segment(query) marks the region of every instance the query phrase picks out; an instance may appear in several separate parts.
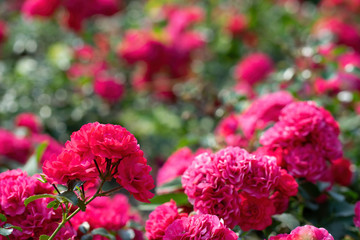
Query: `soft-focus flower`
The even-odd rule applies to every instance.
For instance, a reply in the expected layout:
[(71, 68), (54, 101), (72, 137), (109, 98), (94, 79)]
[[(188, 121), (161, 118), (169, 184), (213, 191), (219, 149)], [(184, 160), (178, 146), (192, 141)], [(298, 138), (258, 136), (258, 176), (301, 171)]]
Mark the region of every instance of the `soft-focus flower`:
[(224, 240), (222, 239), (231, 240), (235, 240), (239, 237), (232, 231), (224, 226), (217, 216), (205, 214), (203, 215), (195, 215), (185, 218), (185, 217), (174, 221), (165, 231), (164, 240), (185, 239), (201, 239)]
[(124, 92), (124, 87), (122, 83), (118, 80), (116, 78), (108, 77), (96, 76), (94, 82), (94, 92), (102, 98), (110, 102), (110, 103), (114, 103), (116, 102), (123, 96)]
[(360, 1), (356, 0), (322, 0), (321, 3), (321, 7), (325, 8), (325, 11), (329, 10), (327, 8), (339, 9), (343, 9), (346, 11), (354, 12), (355, 13), (359, 13), (360, 11)]
[(234, 76), (237, 81), (241, 82), (245, 82), (251, 86), (261, 81), (265, 80), (268, 76), (274, 69), (274, 64), (272, 60), (271, 60), (269, 56), (263, 53), (254, 53), (247, 56), (242, 59), (237, 65), (235, 69)]
[(271, 128), (266, 131), (260, 139), (260, 143), (269, 149), (268, 154), (272, 155), (276, 152), (280, 154), (281, 166), (285, 167), (292, 176), (305, 178), (309, 181), (314, 182), (323, 178), (326, 174), (328, 170), (328, 164), (342, 156), (342, 147), (338, 138), (339, 134), (339, 129), (338, 125), (329, 112), (322, 108), (317, 106), (314, 102), (296, 102), (286, 106), (282, 111), (278, 122)]
[[(54, 191), (50, 185), (42, 183), (36, 179), (38, 176), (29, 177), (26, 172), (22, 172), (21, 170), (10, 170), (0, 174), (0, 213), (4, 214), (7, 218), (7, 223), (21, 227), (23, 231), (15, 230), (9, 237), (10, 240), (18, 240), (39, 239), (40, 235), (51, 235), (58, 225), (62, 217), (60, 209), (56, 210), (46, 207), (51, 200), (45, 198), (36, 200), (30, 203), (25, 208), (24, 201), (25, 199), (33, 195), (40, 194), (50, 194)], [(75, 235), (75, 231), (68, 224), (66, 227), (60, 231), (55, 239), (57, 240), (70, 238)], [(4, 223), (0, 223), (1, 227)]]
[(149, 218), (146, 222), (145, 231), (146, 229), (146, 235), (149, 240), (162, 240), (164, 236), (166, 230), (168, 226), (174, 222), (175, 220), (183, 217), (187, 217), (187, 213), (179, 213), (176, 204), (172, 199), (171, 201), (163, 204), (159, 206), (151, 213), (150, 212)]
[(121, 194), (117, 194), (113, 197), (99, 197), (95, 199), (89, 204), (87, 206), (85, 212), (80, 212), (74, 216), (74, 217), (71, 221), (74, 228), (78, 230), (79, 226), (86, 221), (90, 226), (90, 231), (97, 228), (104, 228), (109, 231), (117, 231), (123, 228), (128, 222), (132, 217), (133, 214), (130, 209), (131, 207), (126, 196)]
[(11, 132), (7, 130), (3, 129), (0, 128), (0, 159), (4, 156), (9, 159), (17, 161), (20, 163), (25, 163), (30, 155), (32, 150), (30, 141), (26, 138), (22, 138), (15, 135)]
[(52, 16), (61, 3), (61, 0), (26, 0), (23, 5), (22, 8), (22, 12), (27, 16), (33, 17), (32, 16), (48, 17)]
[(157, 184), (160, 186), (167, 182), (168, 182), (182, 175), (192, 162), (196, 156), (204, 152), (210, 152), (210, 150), (202, 149), (200, 149), (194, 153), (187, 147), (185, 147), (178, 150), (171, 155), (165, 163), (158, 171), (157, 180)]
[(315, 26), (315, 32), (318, 38), (329, 38), (329, 34), (333, 34), (333, 42), (340, 45), (345, 45), (351, 47), (358, 52), (360, 51), (360, 34), (354, 25), (349, 24), (344, 22), (338, 18), (329, 18), (327, 19), (321, 19)]
[(360, 228), (360, 201), (358, 201), (355, 205), (355, 212), (354, 223), (356, 227)]
[(226, 25), (226, 29), (234, 36), (240, 36), (246, 30), (248, 26), (248, 22), (245, 16), (240, 14), (235, 14), (237, 15), (232, 15), (228, 20)]
[(6, 38), (7, 34), (7, 27), (5, 23), (6, 22), (0, 21), (0, 44), (4, 42)]
[(300, 226), (292, 230), (290, 234), (281, 234), (277, 236), (271, 237), (270, 236), (269, 240), (302, 240), (306, 239), (317, 240), (335, 240), (332, 236), (326, 229), (322, 228), (317, 228), (313, 226), (309, 225), (304, 225), (306, 226)]
[(32, 133), (37, 133), (41, 132), (42, 128), (42, 124), (40, 120), (37, 116), (32, 113), (22, 113), (18, 115), (15, 120), (15, 126), (21, 127), (25, 127), (29, 129)]
[(350, 160), (343, 158), (339, 158), (339, 159), (332, 161), (331, 170), (331, 175), (334, 182), (343, 186), (349, 186), (351, 183), (353, 175), (353, 173), (351, 169), (351, 166), (352, 164)]

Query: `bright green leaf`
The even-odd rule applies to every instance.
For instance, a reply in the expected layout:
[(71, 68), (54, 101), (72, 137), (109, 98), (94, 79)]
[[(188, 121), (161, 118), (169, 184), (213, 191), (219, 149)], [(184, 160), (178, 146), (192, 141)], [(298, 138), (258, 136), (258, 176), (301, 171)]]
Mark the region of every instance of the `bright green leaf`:
[(37, 195), (31, 196), (26, 199), (25, 198), (24, 205), (26, 206), (31, 202), (38, 199), (45, 198), (56, 198), (56, 196), (55, 195), (47, 194), (39, 194), (41, 195)]
[(1, 214), (0, 215), (0, 221), (5, 222), (7, 221), (7, 219), (5, 215)]
[(45, 235), (41, 235), (39, 239), (40, 240), (48, 240), (50, 237), (51, 236)]
[(74, 205), (79, 207), (82, 211), (85, 211), (86, 207), (84, 201), (80, 200), (76, 194), (72, 191), (66, 191), (57, 196), (64, 198), (69, 201)]

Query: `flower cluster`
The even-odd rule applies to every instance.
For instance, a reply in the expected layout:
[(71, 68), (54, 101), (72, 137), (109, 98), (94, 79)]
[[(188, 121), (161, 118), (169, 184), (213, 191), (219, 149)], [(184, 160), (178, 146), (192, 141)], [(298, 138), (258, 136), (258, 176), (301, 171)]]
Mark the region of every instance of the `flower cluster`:
[(192, 162), (196, 156), (202, 153), (206, 152), (210, 152), (210, 150), (204, 149), (200, 149), (193, 153), (192, 152), (188, 147), (185, 147), (178, 150), (171, 155), (162, 167), (158, 170), (157, 181), (157, 185), (160, 186), (178, 177), (182, 176), (182, 175)]
[(201, 9), (196, 7), (183, 8), (172, 6), (166, 6), (161, 10), (161, 14), (168, 25), (164, 30), (164, 36), (160, 39), (153, 33), (147, 30), (130, 30), (126, 32), (123, 40), (118, 49), (118, 55), (128, 63), (132, 65), (136, 64), (137, 69), (135, 73), (132, 77), (132, 83), (135, 90), (152, 90), (158, 99), (170, 100), (174, 100), (175, 96), (172, 89), (174, 84), (188, 75), (190, 71), (190, 65), (192, 57), (194, 51), (200, 48), (204, 45), (204, 40), (200, 34), (190, 29), (193, 24), (201, 21), (203, 17), (203, 13)]
[(252, 229), (261, 230), (272, 224), (271, 216), (277, 213), (281, 213), (285, 211), (290, 197), (296, 195), (298, 186), (295, 180), (284, 170), (277, 166), (275, 158), (263, 155), (256, 155), (248, 153), (246, 150), (236, 147), (228, 147), (214, 154), (208, 153), (204, 153), (196, 157), (192, 164), (185, 172), (182, 178), (182, 183), (189, 200), (194, 206), (194, 210), (203, 214), (212, 214), (224, 219), (225, 224), (231, 228), (238, 225), (245, 231)]
[(106, 124), (96, 123), (89, 123), (81, 127), (79, 131), (74, 132), (71, 136), (71, 140), (67, 142), (65, 147), (60, 155), (54, 155), (49, 159), (44, 162), (43, 171), (51, 182), (59, 184), (66, 184), (72, 180), (78, 180), (90, 183), (94, 183), (101, 178), (103, 180), (108, 180), (114, 177), (119, 184), (130, 192), (134, 197), (140, 201), (147, 202), (153, 195), (149, 190), (154, 187), (154, 182), (150, 174), (151, 167), (147, 165), (147, 161), (144, 157), (135, 137), (124, 128), (118, 125)]
[(274, 64), (270, 57), (263, 53), (254, 53), (244, 57), (236, 66), (234, 73), (234, 78), (238, 81), (238, 85), (235, 88), (241, 92), (247, 94), (255, 84), (265, 80), (270, 74), (270, 73), (274, 71)]
[(149, 240), (162, 240), (185, 239), (226, 239), (233, 240), (237, 239), (237, 235), (233, 232), (224, 226), (217, 216), (206, 214), (195, 215), (189, 216), (185, 213), (179, 213), (175, 203), (172, 199), (170, 202), (160, 205), (151, 213), (146, 223), (146, 235)]
[(124, 94), (125, 89), (122, 78), (113, 76), (109, 72), (109, 68), (107, 62), (105, 61), (106, 55), (109, 51), (109, 44), (106, 38), (105, 39), (102, 35), (98, 35), (93, 38), (96, 44), (96, 48), (89, 45), (85, 45), (77, 48), (74, 51), (74, 58), (75, 62), (71, 65), (67, 72), (68, 77), (78, 83), (81, 81), (77, 81), (82, 78), (86, 78), (92, 80), (93, 89), (95, 94), (96, 94), (109, 103), (113, 104), (117, 102)]
[(301, 226), (296, 228), (292, 230), (290, 234), (282, 234), (275, 236), (269, 238), (269, 240), (301, 240), (305, 239), (318, 240), (335, 240), (332, 236), (326, 229), (322, 228), (317, 228), (313, 226), (309, 225), (304, 225), (306, 226)]
[(342, 157), (342, 147), (338, 138), (339, 134), (339, 129), (338, 125), (329, 112), (322, 108), (317, 106), (314, 102), (297, 102), (287, 105), (282, 111), (278, 122), (271, 128), (266, 131), (261, 138), (260, 141), (266, 148), (265, 152), (271, 155), (277, 155), (279, 164), (284, 168), (287, 169), (290, 174), (297, 178), (304, 178), (308, 181), (314, 182), (320, 180), (324, 180), (329, 171), (329, 165), (335, 160)]
[(283, 107), (292, 102), (293, 102), (293, 97), (287, 92), (280, 91), (274, 93), (266, 94), (254, 100), (252, 104), (242, 114), (232, 114), (221, 121), (215, 131), (217, 137), (219, 142), (224, 142), (228, 145), (235, 146), (247, 147), (249, 142), (253, 138), (256, 131), (261, 130), (267, 127), (269, 123), (277, 121)]
[(89, 2), (86, 0), (63, 0), (65, 1), (57, 0), (25, 0), (22, 6), (21, 12), (28, 17), (51, 17), (61, 6), (65, 8), (66, 11), (65, 18), (66, 23), (69, 28), (75, 31), (79, 31), (82, 29), (83, 21), (96, 15), (100, 15), (111, 16), (115, 14), (120, 11), (121, 0), (92, 0)]
[(53, 154), (59, 154), (63, 147), (63, 145), (47, 134), (41, 133), (42, 125), (40, 121), (37, 116), (31, 113), (22, 113), (17, 116), (14, 123), (15, 127), (24, 127), (29, 130), (27, 136), (18, 136), (11, 132), (5, 129), (0, 129), (0, 159), (5, 156), (6, 160), (1, 162), (7, 162), (7, 159), (14, 160), (20, 163), (25, 163), (33, 152), (36, 146), (41, 143), (45, 142), (48, 144), (46, 149), (43, 155), (42, 154), (41, 162), (48, 158)]
[[(50, 201), (50, 199), (39, 199), (29, 203), (25, 208), (24, 200), (29, 197), (36, 194), (51, 194), (52, 192), (50, 185), (42, 183), (35, 178), (38, 176), (29, 177), (26, 173), (19, 170), (11, 170), (0, 174), (0, 213), (5, 215), (7, 219), (7, 223), (21, 227), (23, 231), (14, 230), (13, 234), (9, 236), (11, 240), (16, 240), (38, 239), (42, 235), (51, 235), (61, 220), (61, 211), (47, 208), (46, 206)], [(58, 234), (55, 239), (59, 240), (64, 239), (68, 239), (74, 236), (75, 234), (74, 230), (67, 224)], [(0, 239), (5, 239), (5, 237), (0, 236)], [(0, 222), (0, 227), (4, 224)]]
[(117, 194), (112, 198), (105, 197), (101, 197), (94, 199), (91, 203), (87, 205), (85, 212), (80, 212), (72, 218), (71, 222), (79, 237), (84, 234), (81, 231), (80, 226), (85, 223), (89, 224), (90, 228), (86, 229), (89, 232), (97, 228), (104, 228), (110, 232), (117, 232), (122, 229), (128, 224), (130, 220), (138, 221), (139, 216), (131, 211), (131, 207), (126, 196), (121, 194)]

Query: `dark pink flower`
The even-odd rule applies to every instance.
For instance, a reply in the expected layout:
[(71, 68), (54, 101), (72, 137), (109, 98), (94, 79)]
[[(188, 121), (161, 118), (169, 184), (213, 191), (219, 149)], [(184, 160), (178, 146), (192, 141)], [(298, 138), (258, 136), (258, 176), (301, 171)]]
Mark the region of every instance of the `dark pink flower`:
[(270, 236), (269, 240), (301, 240), (305, 239), (318, 240), (335, 240), (332, 236), (326, 229), (322, 228), (317, 228), (313, 226), (309, 225), (304, 225), (306, 226), (300, 226), (292, 230), (290, 234), (281, 234), (277, 236), (271, 237)]
[(322, 179), (328, 170), (328, 164), (342, 156), (342, 147), (338, 138), (339, 134), (339, 129), (338, 125), (329, 112), (322, 108), (317, 106), (314, 102), (297, 102), (287, 105), (282, 111), (279, 120), (274, 126), (266, 131), (260, 139), (260, 143), (272, 150), (270, 151), (280, 153), (281, 165), (287, 169), (292, 176), (305, 178), (309, 181), (316, 181)]
[(327, 37), (329, 33), (334, 35), (334, 43), (341, 45), (345, 45), (351, 47), (358, 52), (360, 51), (360, 34), (355, 26), (347, 23), (338, 18), (330, 18), (326, 19), (321, 19), (315, 26), (315, 32), (319, 38)]
[(351, 184), (353, 176), (352, 165), (351, 161), (347, 159), (343, 158), (339, 158), (339, 159), (332, 161), (331, 170), (331, 175), (334, 182), (340, 185), (344, 186), (348, 186)]
[(121, 160), (118, 167), (118, 171), (115, 177), (118, 183), (131, 193), (138, 201), (147, 202), (155, 195), (149, 191), (155, 187), (153, 177), (149, 174), (152, 168), (147, 164), (147, 160), (143, 156), (143, 151), (139, 151), (131, 155), (128, 155)]
[(248, 231), (251, 229), (259, 230), (263, 230), (267, 227), (271, 225), (272, 221), (272, 215), (275, 214), (275, 208), (272, 201), (267, 198), (263, 197), (264, 198), (259, 198), (253, 197), (247, 194), (241, 194), (241, 200), (239, 220), (239, 225), (243, 231)]
[(131, 218), (133, 214), (130, 209), (131, 207), (126, 196), (121, 194), (117, 194), (113, 197), (99, 197), (93, 200), (86, 208), (86, 212), (80, 212), (70, 221), (75, 229), (78, 229), (81, 224), (85, 222), (89, 223), (91, 230), (98, 228), (104, 228), (109, 231), (117, 231), (123, 228), (128, 222)]
[(263, 155), (255, 155), (249, 154), (246, 150), (235, 147), (228, 147), (216, 153), (214, 161), (221, 176), (224, 179), (234, 186), (235, 186), (236, 190), (242, 190), (257, 198), (268, 197), (278, 184), (281, 175), (280, 168), (276, 163), (276, 158)]
[(132, 154), (136, 153), (141, 151), (136, 139), (132, 134), (123, 127), (119, 125), (105, 124), (100, 124), (94, 123), (94, 129), (91, 134), (87, 136), (89, 141), (89, 145), (93, 154), (100, 157), (104, 158), (113, 159), (120, 159)]
[(50, 159), (46, 159), (42, 167), (44, 174), (46, 174), (49, 181), (53, 183), (66, 185), (68, 181), (73, 180), (88, 181), (92, 182), (96, 180), (99, 175), (96, 169), (93, 159), (84, 159), (78, 154), (72, 150), (64, 149), (60, 155), (52, 155)]
[(239, 237), (232, 231), (224, 226), (217, 216), (205, 214), (203, 215), (194, 215), (186, 218), (182, 218), (174, 221), (165, 231), (164, 240), (185, 239), (201, 239), (224, 240), (222, 239), (231, 240), (235, 240)]
[(200, 149), (193, 154), (191, 150), (187, 147), (185, 147), (178, 150), (171, 155), (165, 163), (158, 171), (157, 180), (157, 184), (160, 186), (167, 182), (168, 182), (176, 178), (176, 177), (180, 177), (191, 164), (195, 157), (200, 154), (206, 152), (210, 152), (210, 150), (204, 149)]
[(240, 36), (248, 27), (248, 22), (247, 18), (244, 15), (238, 14), (234, 15), (232, 15), (228, 20), (226, 25), (226, 29), (234, 36)]
[[(22, 231), (15, 230), (10, 236), (10, 240), (18, 240), (39, 239), (40, 235), (50, 235), (56, 228), (61, 220), (61, 211), (47, 208), (46, 205), (52, 200), (48, 199), (39, 199), (29, 203), (25, 208), (24, 201), (25, 199), (33, 195), (42, 194), (51, 194), (53, 191), (52, 187), (48, 184), (44, 184), (37, 180), (38, 176), (29, 177), (26, 173), (19, 170), (13, 170), (0, 173), (0, 212), (7, 217), (7, 223), (9, 223), (22, 228)], [(57, 240), (70, 238), (75, 235), (74, 231), (68, 224), (65, 228), (58, 233)], [(0, 223), (1, 227), (4, 223)]]
[(146, 232), (146, 235), (149, 240), (162, 240), (164, 236), (166, 230), (168, 226), (174, 222), (175, 220), (183, 217), (187, 217), (187, 213), (179, 213), (176, 204), (172, 199), (171, 201), (163, 204), (159, 206), (149, 215), (149, 219), (146, 222), (145, 228)]
[(94, 92), (98, 95), (105, 100), (106, 100), (111, 103), (115, 103), (116, 102), (123, 96), (124, 92), (124, 87), (123, 85), (118, 79), (110, 77), (104, 77), (100, 75), (99, 75), (95, 77), (94, 84)]
[(0, 21), (0, 22), (0, 44), (4, 42), (7, 36), (7, 27), (5, 23), (6, 22)]
[(0, 161), (3, 155), (4, 156), (9, 159), (17, 161), (20, 163), (25, 163), (30, 156), (32, 149), (30, 141), (26, 138), (22, 138), (15, 135), (11, 132), (7, 130), (3, 129), (0, 128)]
[(29, 129), (32, 133), (37, 133), (41, 132), (42, 128), (42, 125), (40, 120), (37, 116), (32, 113), (22, 113), (18, 115), (15, 120), (15, 126), (21, 127), (25, 127)]
[(56, 10), (61, 4), (61, 0), (26, 0), (23, 5), (22, 8), (22, 12), (26, 15), (31, 17), (34, 16), (49, 17), (53, 15)]
[(360, 228), (360, 201), (358, 201), (355, 205), (355, 212), (354, 223), (356, 227)]
[(266, 54), (262, 53), (254, 53), (247, 56), (242, 59), (237, 65), (234, 72), (236, 80), (240, 82), (245, 82), (250, 85), (253, 85), (261, 81), (265, 80), (268, 76), (273, 70), (274, 68), (272, 60)]

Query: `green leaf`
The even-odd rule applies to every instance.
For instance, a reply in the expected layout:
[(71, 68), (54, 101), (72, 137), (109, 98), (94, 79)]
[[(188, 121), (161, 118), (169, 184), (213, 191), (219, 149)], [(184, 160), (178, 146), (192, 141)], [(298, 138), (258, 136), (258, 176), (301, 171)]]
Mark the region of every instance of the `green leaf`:
[(5, 215), (1, 214), (0, 215), (0, 221), (5, 222), (7, 221), (7, 219)]
[(57, 196), (50, 194), (41, 194), (39, 195), (35, 195), (31, 196), (26, 199), (25, 198), (24, 205), (26, 206), (31, 202), (37, 200), (37, 199), (46, 198), (55, 198), (56, 200)]
[(49, 202), (46, 207), (48, 208), (52, 208), (58, 204), (58, 201), (56, 200)]
[(93, 235), (99, 235), (107, 238), (111, 240), (116, 240), (116, 238), (105, 229), (103, 228), (96, 228), (98, 229), (94, 229), (91, 233)]
[(73, 205), (78, 206), (83, 212), (86, 209), (85, 202), (79, 199), (75, 193), (76, 192), (70, 191), (66, 191), (57, 196), (59, 196), (66, 199), (66, 200), (70, 201)]
[(82, 186), (85, 182), (83, 181), (77, 180), (79, 179), (76, 179), (68, 181), (67, 185), (68, 187), (68, 191), (73, 191), (78, 188)]
[(292, 230), (300, 225), (300, 223), (292, 214), (284, 213), (283, 214), (277, 215), (273, 215), (273, 218), (289, 228), (291, 230)]
[(50, 237), (51, 236), (45, 235), (41, 235), (39, 239), (40, 240), (48, 240)]
[(182, 189), (181, 177), (178, 177), (162, 185), (157, 187), (156, 192), (159, 193), (165, 193), (174, 192), (174, 191)]
[(40, 177), (42, 178), (38, 178), (36, 179), (43, 183), (47, 183), (48, 182), (44, 174), (40, 174)]
[(13, 229), (11, 228), (0, 228), (0, 235), (5, 236), (9, 236), (13, 231)]
[(168, 193), (170, 194), (158, 195), (156, 196), (150, 200), (150, 203), (145, 203), (140, 205), (139, 208), (144, 211), (149, 210), (153, 210), (158, 206), (164, 203), (168, 202), (172, 199), (175, 201), (178, 206), (180, 206), (189, 205), (188, 198), (186, 194), (184, 193)]

